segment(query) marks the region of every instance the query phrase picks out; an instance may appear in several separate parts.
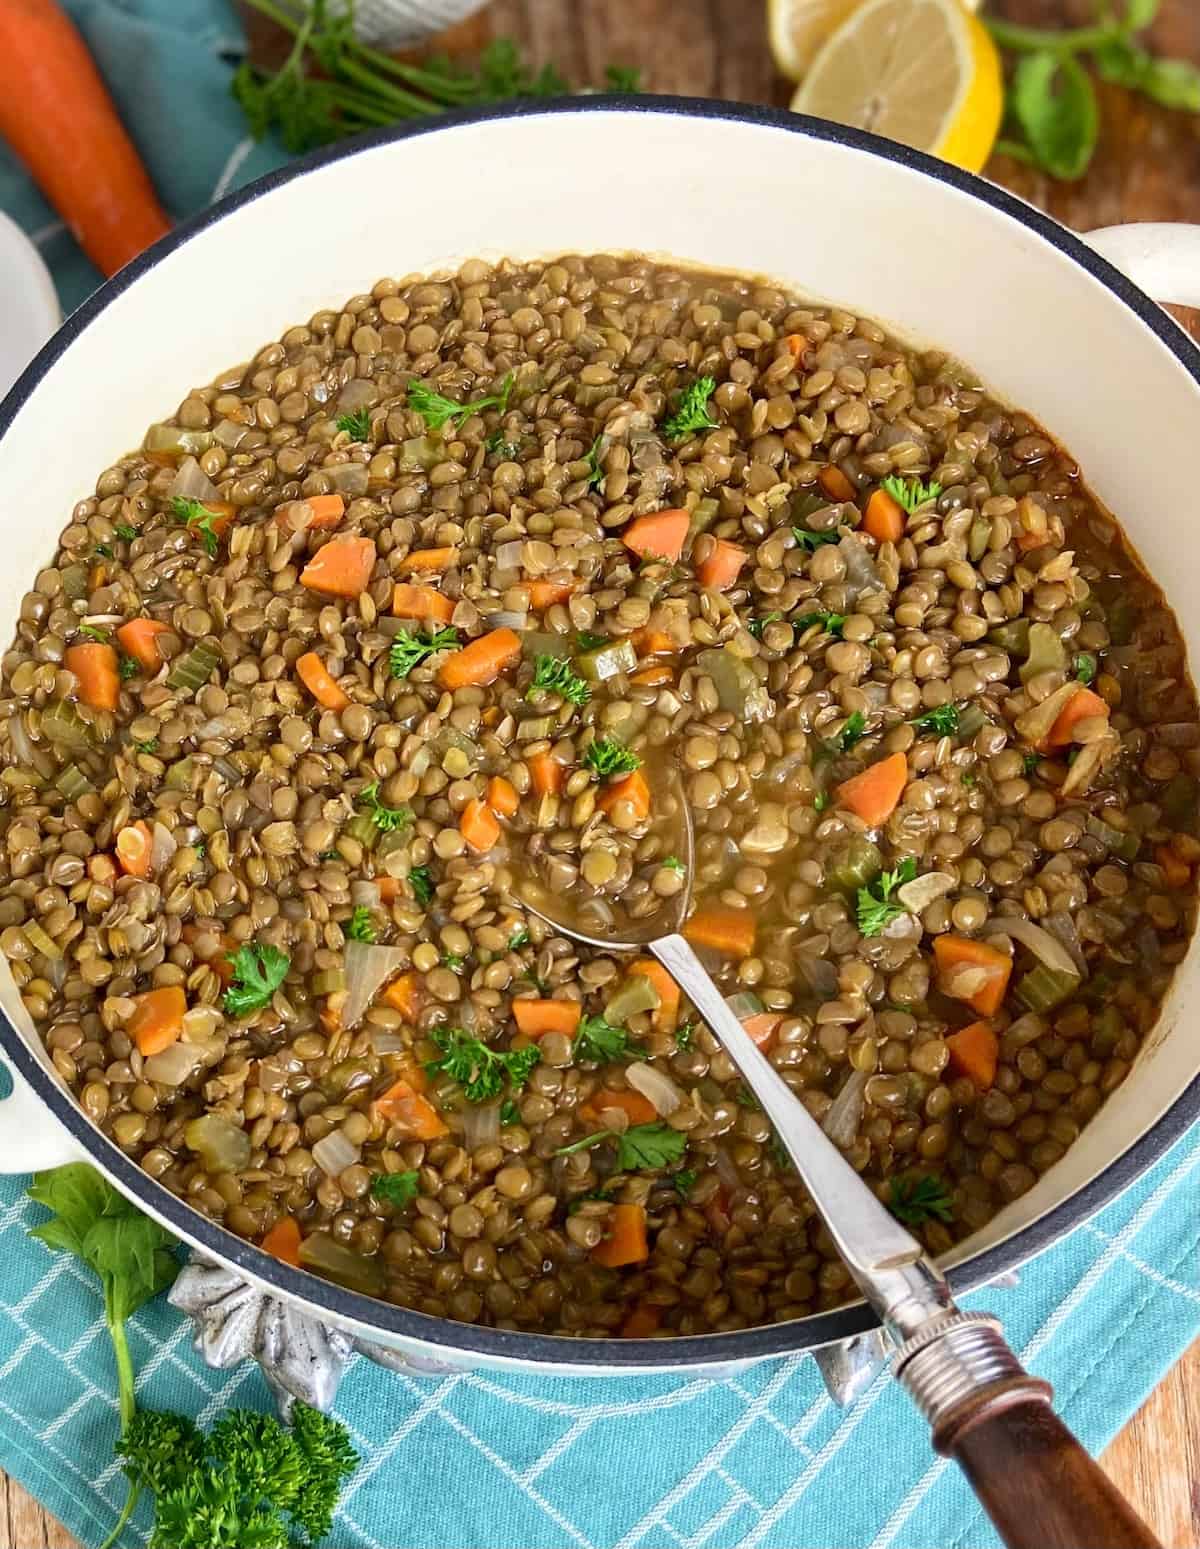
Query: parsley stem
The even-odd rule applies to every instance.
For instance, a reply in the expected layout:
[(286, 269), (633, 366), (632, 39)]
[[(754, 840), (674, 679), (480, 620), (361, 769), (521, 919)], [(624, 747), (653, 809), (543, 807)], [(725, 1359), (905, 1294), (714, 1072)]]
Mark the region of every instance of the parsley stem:
[[(105, 1288), (105, 1319), (113, 1350), (117, 1376), (118, 1398), (122, 1435), (126, 1432), (136, 1412), (135, 1377), (123, 1321), (117, 1316), (113, 1296), (114, 1287), (110, 1284)], [(140, 1496), (140, 1487), (130, 1482), (122, 1511), (114, 1527), (100, 1548), (111, 1549), (131, 1517)]]
[(344, 74), (359, 82), (383, 103), (390, 103), (399, 111), (418, 116), (437, 114), (441, 109), (405, 89), (382, 80), (372, 70), (350, 58), (343, 58), (340, 67)]
[(1079, 52), (1097, 48), (1112, 40), (1115, 29), (1111, 24), (1101, 24), (1089, 27), (1055, 30), (1024, 26), (989, 16), (985, 18), (985, 24), (999, 46), (1015, 51), (1032, 52)]
[(580, 1140), (558, 1149), (554, 1154), (558, 1155), (570, 1155), (592, 1147), (613, 1136), (613, 1132), (609, 1130), (604, 1130), (594, 1133)]

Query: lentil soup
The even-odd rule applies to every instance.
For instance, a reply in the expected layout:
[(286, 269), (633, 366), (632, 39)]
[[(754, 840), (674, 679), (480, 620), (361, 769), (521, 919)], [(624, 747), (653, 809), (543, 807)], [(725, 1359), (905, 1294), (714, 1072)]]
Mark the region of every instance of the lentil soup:
[[(848, 1297), (850, 1280), (738, 1071), (657, 964), (578, 948), (522, 909), (522, 885), (535, 881), (592, 934), (671, 920), (689, 883), (695, 892), (686, 927), (758, 1044), (879, 1195), (937, 1254), (975, 1231), (1053, 1166), (1128, 1074), (1194, 926), (1200, 726), (1177, 623), (1062, 447), (946, 357), (901, 345), (872, 322), (751, 280), (597, 255), (389, 281), (307, 321), (184, 400), (74, 508), (53, 561), (32, 581), (3, 669), (0, 943), (58, 1074), (92, 1120), (153, 1177), (233, 1232), (342, 1285), (452, 1319), (594, 1337), (710, 1332), (805, 1316)], [(677, 852), (681, 799), (695, 824), (694, 878)]]

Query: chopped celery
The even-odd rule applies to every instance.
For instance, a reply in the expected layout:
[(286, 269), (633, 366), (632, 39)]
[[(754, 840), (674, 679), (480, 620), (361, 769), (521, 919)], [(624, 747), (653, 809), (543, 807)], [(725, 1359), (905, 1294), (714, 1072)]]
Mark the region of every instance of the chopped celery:
[(184, 656), (175, 661), (166, 680), (167, 686), (172, 689), (195, 692), (205, 685), (220, 660), (220, 654), (212, 647), (200, 643)]
[(692, 514), (689, 530), (689, 538), (693, 538), (709, 529), (717, 518), (720, 510), (719, 502), (710, 496), (700, 500)]
[(298, 1250), (302, 1267), (349, 1289), (373, 1296), (381, 1296), (385, 1288), (384, 1268), (378, 1260), (363, 1255), (337, 1241), (326, 1232), (317, 1232), (303, 1239)]
[(604, 681), (619, 674), (636, 671), (638, 663), (637, 652), (630, 637), (606, 641), (603, 645), (577, 654), (574, 659), (575, 669), (580, 677), (591, 682)]
[(747, 661), (727, 647), (702, 650), (697, 657), (697, 666), (710, 676), (717, 691), (720, 708), (737, 714), (747, 720), (763, 719), (760, 702), (766, 700), (765, 690)]
[(318, 996), (338, 993), (346, 989), (346, 977), (343, 969), (329, 969), (314, 974), (311, 982), (313, 993)]
[(538, 741), (550, 737), (553, 733), (557, 724), (557, 717), (550, 715), (526, 717), (517, 723), (516, 732), (516, 741), (521, 742)]
[(0, 776), (4, 784), (11, 789), (41, 788), (45, 782), (40, 772), (32, 766), (20, 765), (12, 765), (5, 768)]
[(447, 454), (442, 444), (428, 436), (420, 436), (403, 441), (397, 464), (398, 471), (405, 472), (429, 471), (447, 458)]
[(1126, 1031), (1126, 1024), (1120, 1011), (1114, 1005), (1105, 1005), (1095, 1016), (1092, 1021), (1092, 1034), (1090, 1042), (1090, 1052), (1097, 1057), (1105, 1057), (1111, 1054)]
[(859, 835), (853, 835), (835, 848), (825, 866), (825, 881), (827, 886), (837, 891), (854, 892), (869, 885), (881, 873), (883, 862), (882, 853), (874, 843)]
[(1028, 632), (1028, 655), (1019, 672), (1021, 683), (1027, 683), (1036, 676), (1053, 671), (1065, 671), (1067, 666), (1067, 655), (1060, 636), (1050, 625), (1038, 622), (1031, 625)]
[(72, 763), (62, 769), (56, 777), (54, 783), (56, 787), (68, 801), (76, 801), (82, 796), (94, 790), (94, 786), (83, 773), (76, 764)]
[(614, 1024), (625, 1025), (632, 1016), (639, 1013), (658, 1009), (661, 1003), (659, 993), (649, 978), (640, 974), (630, 974), (605, 1007), (605, 1019)]
[(1137, 856), (1140, 846), (1139, 836), (1132, 831), (1120, 829), (1110, 824), (1095, 814), (1089, 814), (1085, 822), (1086, 831), (1103, 845), (1107, 851), (1127, 861), (1133, 861)]
[(1022, 978), (1016, 988), (1015, 997), (1019, 1004), (1029, 1011), (1039, 1013), (1051, 1011), (1063, 1003), (1073, 994), (1080, 984), (1080, 975), (1052, 969), (1040, 963)]
[(375, 1072), (374, 1062), (364, 1057), (354, 1057), (337, 1061), (319, 1081), (320, 1090), (332, 1101), (339, 1101), (349, 1092), (370, 1082)]
[(42, 731), (52, 741), (63, 747), (78, 751), (86, 749), (93, 739), (93, 729), (82, 719), (73, 703), (66, 700), (51, 702), (42, 713)]
[(344, 833), (348, 836), (358, 841), (365, 849), (372, 849), (379, 835), (379, 831), (370, 812), (359, 812), (346, 825)]
[(987, 640), (1014, 656), (1023, 657), (1027, 655), (1029, 650), (1030, 624), (1027, 619), (1019, 618), (996, 626), (987, 632)]
[(151, 426), (144, 440), (144, 451), (194, 456), (208, 449), (213, 445), (215, 437), (211, 431), (195, 430), (160, 423)]

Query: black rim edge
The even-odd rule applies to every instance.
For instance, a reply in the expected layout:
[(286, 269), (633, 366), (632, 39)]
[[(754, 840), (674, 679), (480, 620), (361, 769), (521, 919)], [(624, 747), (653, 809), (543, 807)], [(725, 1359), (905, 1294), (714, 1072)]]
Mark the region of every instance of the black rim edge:
[[(0, 1042), (18, 1070), (85, 1152), (189, 1242), (243, 1270), (247, 1275), (329, 1314), (384, 1333), (459, 1352), (552, 1366), (633, 1367), (688, 1367), (790, 1354), (848, 1338), (878, 1324), (873, 1314), (861, 1303), (791, 1323), (720, 1334), (628, 1342), (515, 1332), (451, 1322), (354, 1293), (285, 1265), (196, 1212), (138, 1168), (88, 1120), (32, 1052), (6, 1015), (0, 1012)], [(1016, 220), (1080, 266), (1135, 314), (1200, 385), (1200, 349), (1150, 297), (1073, 233), (1001, 187), (914, 150), (867, 133), (778, 109), (699, 98), (599, 94), (450, 113), (362, 136), (310, 153), (236, 190), (180, 224), (103, 285), (69, 316), (0, 402), (0, 440), (42, 379), (98, 316), (163, 259), (227, 215), (309, 172), (388, 143), (494, 120), (612, 112), (700, 118), (754, 125), (871, 154), (949, 186)], [(1123, 1192), (1182, 1136), (1200, 1113), (1200, 1081), (1198, 1074), (1159, 1119), (1098, 1175), (1023, 1229), (947, 1272), (956, 1293), (970, 1291), (1039, 1254)]]

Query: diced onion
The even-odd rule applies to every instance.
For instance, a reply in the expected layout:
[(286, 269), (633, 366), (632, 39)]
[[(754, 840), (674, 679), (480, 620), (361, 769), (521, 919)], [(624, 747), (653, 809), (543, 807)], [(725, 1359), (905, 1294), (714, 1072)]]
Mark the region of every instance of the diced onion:
[(1048, 1030), (1046, 1020), (1033, 1012), (1016, 1019), (1003, 1033), (1003, 1042), (1006, 1053), (1011, 1055), (1042, 1038)]
[(195, 457), (189, 456), (182, 462), (168, 491), (169, 497), (174, 498), (193, 499), (205, 502), (219, 500), (219, 493), (216, 486), (203, 471)]
[(347, 943), (345, 951), (346, 999), (342, 1012), (342, 1025), (345, 1030), (352, 1030), (359, 1022), (381, 986), (404, 966), (408, 957), (407, 949), (352, 941)]
[(732, 1194), (741, 1188), (741, 1180), (736, 1166), (727, 1151), (719, 1145), (714, 1151), (714, 1168), (728, 1193)]
[(527, 612), (520, 612), (513, 610), (498, 610), (487, 615), (487, 622), (491, 628), (500, 628), (507, 627), (519, 632), (524, 630), (527, 626), (529, 616)]
[(174, 1086), (180, 1085), (198, 1069), (204, 1061), (205, 1049), (203, 1045), (177, 1041), (164, 1050), (145, 1059), (143, 1070), (146, 1080)]
[(988, 920), (983, 927), (982, 934), (988, 936), (1003, 934), (1024, 945), (1047, 967), (1055, 972), (1078, 978), (1081, 971), (1063, 944), (1043, 927), (1023, 918), (1011, 916), (997, 916)]
[(161, 875), (177, 851), (177, 844), (171, 832), (161, 823), (156, 821), (153, 826), (152, 835), (151, 870), (156, 877)]
[(868, 1074), (859, 1070), (853, 1070), (825, 1116), (822, 1127), (829, 1139), (842, 1148), (849, 1147), (856, 1138), (862, 1118)]
[(1078, 972), (1085, 975), (1087, 971), (1087, 964), (1077, 928), (1071, 915), (1062, 909), (1046, 915), (1044, 919), (1045, 929), (1061, 943), (1072, 959)]
[(483, 1146), (498, 1144), (500, 1133), (500, 1104), (496, 1103), (469, 1104), (463, 1113), (463, 1146), (471, 1152)]
[(229, 450), (236, 450), (241, 443), (250, 432), (251, 427), (223, 418), (214, 428), (212, 434), (214, 440)]
[(63, 955), (60, 947), (36, 921), (29, 921), (22, 927), (23, 933), (32, 948), (52, 962), (58, 961)]
[(813, 951), (801, 950), (796, 953), (795, 964), (798, 971), (812, 995), (823, 1000), (832, 998), (836, 995), (838, 987), (837, 969), (824, 957), (819, 957)]
[(906, 909), (919, 914), (931, 904), (952, 890), (956, 884), (953, 876), (946, 872), (932, 871), (923, 874), (898, 889), (897, 898)]
[(339, 415), (356, 413), (359, 409), (374, 407), (379, 397), (379, 391), (375, 383), (364, 378), (353, 378), (341, 389), (336, 402), (336, 410)]
[(311, 1149), (313, 1158), (325, 1173), (332, 1178), (338, 1177), (346, 1168), (355, 1164), (361, 1159), (361, 1149), (349, 1141), (345, 1134), (339, 1129), (335, 1129), (313, 1145)]
[(1044, 743), (1060, 714), (1067, 704), (1083, 686), (1073, 678), (1056, 690), (1038, 704), (1016, 718), (1015, 727), (1025, 741), (1036, 747)]
[(206, 1114), (186, 1124), (184, 1132), (184, 1141), (188, 1148), (202, 1157), (209, 1172), (214, 1173), (241, 1171), (248, 1166), (252, 1150), (249, 1137), (242, 1128), (215, 1114)]
[(626, 1075), (629, 1084), (651, 1102), (661, 1117), (668, 1117), (678, 1109), (684, 1101), (683, 1093), (673, 1080), (662, 1071), (644, 1062), (636, 1062), (627, 1066)]
[(381, 897), (378, 882), (367, 880), (356, 880), (351, 885), (350, 893), (352, 906), (373, 909), (379, 909), (381, 902)]
[(496, 567), (503, 570), (520, 570), (523, 565), (524, 543), (520, 540), (513, 540), (499, 545), (494, 552), (493, 559)]
[(22, 715), (13, 715), (5, 722), (11, 748), (17, 762), (29, 766), (34, 765), (34, 745)]
[(396, 1053), (403, 1053), (407, 1047), (407, 1042), (401, 1034), (390, 1029), (378, 1028), (372, 1028), (370, 1034), (372, 1048), (374, 1053), (381, 1056)]
[(764, 1011), (764, 1004), (760, 997), (749, 991), (741, 991), (725, 998), (725, 1003), (739, 1021), (743, 1021)]

